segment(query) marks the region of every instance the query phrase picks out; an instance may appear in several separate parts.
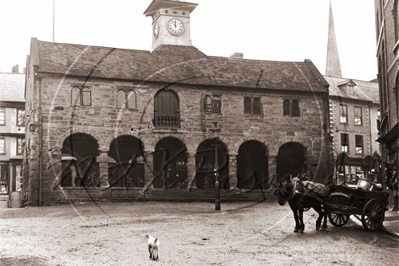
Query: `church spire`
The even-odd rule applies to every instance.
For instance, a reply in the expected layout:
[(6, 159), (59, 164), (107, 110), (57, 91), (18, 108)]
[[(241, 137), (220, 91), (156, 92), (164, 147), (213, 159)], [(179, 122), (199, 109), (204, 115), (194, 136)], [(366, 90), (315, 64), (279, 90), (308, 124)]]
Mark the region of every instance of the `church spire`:
[(342, 78), (342, 76), (339, 58), (335, 32), (334, 22), (331, 4), (331, 0), (330, 2), (329, 17), (329, 22), (328, 43), (327, 51), (326, 70), (326, 76)]

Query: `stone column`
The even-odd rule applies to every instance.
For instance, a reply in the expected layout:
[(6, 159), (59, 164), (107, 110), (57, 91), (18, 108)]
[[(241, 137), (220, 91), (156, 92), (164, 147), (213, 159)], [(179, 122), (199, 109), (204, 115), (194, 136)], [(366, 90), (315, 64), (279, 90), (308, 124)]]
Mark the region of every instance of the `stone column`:
[(196, 182), (196, 167), (195, 160), (196, 154), (188, 153), (187, 156), (187, 168), (188, 186), (187, 188), (189, 192), (192, 189), (197, 189)]
[(153, 156), (154, 150), (145, 150), (144, 153), (144, 160), (143, 158), (144, 166), (144, 188), (145, 190), (150, 189), (154, 189), (153, 184), (153, 180), (155, 177), (153, 171), (154, 167), (153, 166)]
[(268, 167), (269, 181), (268, 179), (269, 188), (274, 187), (271, 185), (275, 184), (276, 186), (277, 182), (277, 156), (275, 155), (269, 155), (268, 160)]
[(105, 190), (105, 189), (109, 188), (108, 175), (108, 150), (100, 150), (100, 155), (96, 157), (98, 164), (99, 162), (99, 168), (100, 174), (99, 172), (100, 180), (100, 186), (101, 190)]
[(230, 154), (229, 155), (229, 166), (228, 164), (229, 170), (229, 181), (230, 189), (233, 189), (237, 188), (237, 157), (238, 153), (232, 153)]

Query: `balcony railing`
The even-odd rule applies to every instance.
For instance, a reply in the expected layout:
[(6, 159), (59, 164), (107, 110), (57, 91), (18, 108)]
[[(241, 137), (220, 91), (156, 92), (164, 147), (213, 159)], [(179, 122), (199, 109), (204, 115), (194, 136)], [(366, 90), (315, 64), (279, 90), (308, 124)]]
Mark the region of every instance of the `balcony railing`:
[(154, 126), (157, 127), (180, 127), (180, 118), (178, 115), (172, 116), (174, 115), (155, 115), (154, 120)]

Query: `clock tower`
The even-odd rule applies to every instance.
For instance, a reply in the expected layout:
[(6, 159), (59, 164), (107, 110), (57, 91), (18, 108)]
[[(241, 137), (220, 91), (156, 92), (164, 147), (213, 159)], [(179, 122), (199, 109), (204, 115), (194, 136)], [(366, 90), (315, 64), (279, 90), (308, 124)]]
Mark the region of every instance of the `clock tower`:
[(195, 9), (198, 4), (180, 1), (178, 0), (153, 0), (144, 13), (147, 17), (152, 16), (152, 46), (151, 51), (155, 50), (158, 46), (163, 44), (172, 45), (191, 46), (192, 44), (190, 37), (190, 13)]

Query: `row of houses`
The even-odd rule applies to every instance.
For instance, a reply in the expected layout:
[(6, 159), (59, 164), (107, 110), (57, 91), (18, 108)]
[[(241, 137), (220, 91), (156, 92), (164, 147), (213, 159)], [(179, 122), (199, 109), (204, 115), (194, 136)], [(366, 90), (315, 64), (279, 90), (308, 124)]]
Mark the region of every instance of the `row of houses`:
[[(23, 151), (23, 198), (28, 204), (36, 205), (72, 201), (96, 200), (175, 199), (211, 200), (214, 196), (216, 177), (220, 181), (222, 200), (250, 200), (271, 198), (270, 188), (287, 174), (296, 175), (306, 172), (317, 183), (353, 183), (359, 178), (375, 173), (381, 178), (381, 152), (377, 140), (377, 121), (380, 111), (378, 97), (378, 82), (341, 78), (332, 19), (330, 23), (330, 39), (334, 41), (328, 48), (327, 73), (323, 76), (310, 60), (291, 62), (244, 59), (243, 53), (235, 53), (230, 58), (206, 55), (190, 43), (190, 15), (198, 4), (176, 1), (153, 0), (144, 14), (152, 19), (153, 43), (150, 51), (47, 42), (32, 38), (24, 82), (26, 134)], [(8, 175), (5, 191), (10, 192), (18, 189), (12, 185), (15, 180)], [(10, 160), (6, 157), (0, 157), (2, 161)]]

